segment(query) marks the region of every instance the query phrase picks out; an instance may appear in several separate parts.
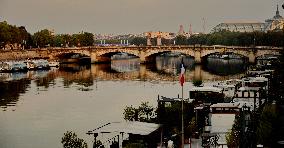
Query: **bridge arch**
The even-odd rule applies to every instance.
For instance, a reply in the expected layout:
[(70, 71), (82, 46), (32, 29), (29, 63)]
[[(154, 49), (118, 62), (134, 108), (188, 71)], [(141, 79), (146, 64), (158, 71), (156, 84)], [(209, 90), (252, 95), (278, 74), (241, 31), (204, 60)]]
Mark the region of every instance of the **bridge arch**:
[(111, 49), (109, 50), (99, 51), (96, 55), (96, 62), (111, 62), (111, 57), (116, 54), (121, 53), (125, 53), (129, 55), (135, 56), (139, 58), (140, 56), (138, 51), (136, 50), (131, 50), (117, 49), (115, 50)]
[(190, 50), (149, 50), (151, 51), (146, 51), (146, 54), (145, 54), (140, 57), (141, 61), (153, 62), (157, 56), (162, 54), (165, 53), (178, 53), (182, 54), (186, 56), (191, 56), (189, 57), (195, 58), (195, 56), (194, 51)]

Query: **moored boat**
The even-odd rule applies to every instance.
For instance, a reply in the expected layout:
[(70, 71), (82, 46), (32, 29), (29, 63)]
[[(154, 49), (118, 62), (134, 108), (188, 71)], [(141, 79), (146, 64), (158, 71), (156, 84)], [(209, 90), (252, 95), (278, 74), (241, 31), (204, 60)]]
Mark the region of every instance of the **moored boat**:
[(38, 59), (40, 60), (33, 60), (34, 64), (35, 63), (37, 71), (38, 70), (46, 70), (50, 69), (49, 62), (47, 60), (43, 59)]
[(59, 64), (61, 64), (57, 61), (49, 61), (49, 66), (52, 67), (59, 67)]
[(13, 61), (15, 62), (10, 62), (12, 63), (11, 66), (11, 70), (12, 72), (27, 71), (28, 70), (27, 67), (26, 63), (23, 61)]
[(0, 62), (0, 72), (2, 73), (7, 72), (11, 72), (12, 68), (11, 66), (11, 62)]
[(36, 68), (36, 66), (34, 62), (30, 60), (29, 60), (25, 61), (25, 62), (27, 66), (27, 69), (30, 70), (35, 70)]

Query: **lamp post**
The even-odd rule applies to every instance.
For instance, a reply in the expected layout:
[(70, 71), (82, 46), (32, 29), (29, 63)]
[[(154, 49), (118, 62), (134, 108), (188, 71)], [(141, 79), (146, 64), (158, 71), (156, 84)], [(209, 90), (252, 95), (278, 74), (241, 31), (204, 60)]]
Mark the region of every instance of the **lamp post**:
[(91, 131), (89, 131), (85, 134), (92, 135), (93, 134), (94, 135), (94, 139), (93, 148), (96, 148), (96, 138), (98, 135), (99, 134)]

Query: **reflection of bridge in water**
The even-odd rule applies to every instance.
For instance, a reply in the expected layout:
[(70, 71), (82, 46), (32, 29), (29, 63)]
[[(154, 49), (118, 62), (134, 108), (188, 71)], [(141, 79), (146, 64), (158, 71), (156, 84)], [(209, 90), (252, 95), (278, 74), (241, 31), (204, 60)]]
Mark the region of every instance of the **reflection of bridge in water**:
[[(84, 85), (83, 83), (93, 83), (93, 80), (123, 80), (146, 81), (178, 81), (179, 77), (178, 73), (175, 70), (177, 69), (169, 69), (172, 71), (165, 71), (167, 72), (159, 71), (152, 71), (148, 69), (146, 65), (140, 65), (138, 71), (122, 72), (117, 72), (111, 69), (111, 64), (100, 64), (98, 65), (93, 65), (89, 68), (84, 67), (78, 68), (74, 66), (68, 68), (72, 68), (76, 69), (72, 71), (70, 70), (54, 70), (38, 72), (30, 72), (26, 74), (20, 74), (16, 77), (12, 76), (15, 74), (7, 74), (2, 76), (0, 81), (8, 81), (24, 79), (36, 79), (34, 80), (46, 79), (46, 81), (50, 81), (55, 79), (59, 77), (64, 79), (64, 81), (75, 81)], [(206, 81), (214, 81), (232, 79), (241, 77), (245, 74), (239, 74), (224, 76), (222, 76), (210, 73), (202, 69), (200, 65), (196, 65), (193, 69), (186, 71), (185, 75), (186, 81), (191, 81), (195, 79)], [(93, 84), (88, 84), (91, 85)]]
[[(91, 81), (96, 80), (105, 80), (110, 81), (115, 80), (113, 81), (122, 80), (146, 81), (178, 81), (179, 77), (180, 76), (169, 73), (165, 73), (155, 72), (150, 70), (144, 65), (140, 65), (140, 67), (138, 71), (125, 72), (116, 72), (111, 70), (111, 65), (109, 64), (101, 64), (99, 65), (92, 65), (90, 69), (83, 69), (74, 73), (72, 73), (64, 71), (57, 71), (55, 75), (57, 76), (55, 77), (61, 77), (67, 80), (88, 79)], [(214, 80), (213, 81), (232, 79), (241, 77), (245, 74), (240, 74), (225, 76), (220, 76), (212, 74), (203, 70), (202, 70), (201, 66), (197, 65), (199, 66), (195, 66), (195, 68), (191, 70), (186, 72), (186, 81), (191, 81), (194, 79), (198, 79), (206, 81)]]

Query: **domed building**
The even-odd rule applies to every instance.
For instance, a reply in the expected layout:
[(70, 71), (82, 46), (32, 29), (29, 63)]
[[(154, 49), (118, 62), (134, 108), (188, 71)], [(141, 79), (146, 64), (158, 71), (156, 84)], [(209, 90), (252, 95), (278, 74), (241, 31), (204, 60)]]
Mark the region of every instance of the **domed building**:
[(227, 22), (221, 23), (214, 27), (211, 32), (218, 32), (224, 30), (230, 31), (233, 32), (251, 32), (258, 31), (262, 32), (273, 31), (278, 31), (283, 29), (284, 23), (284, 19), (279, 13), (278, 4), (276, 14), (273, 18), (265, 20), (265, 23), (261, 22), (247, 21)]
[(277, 9), (276, 14), (273, 18), (265, 20), (265, 26), (264, 24), (265, 30), (265, 31), (269, 31), (273, 30), (275, 31), (282, 30), (284, 25), (284, 19), (279, 13), (278, 5), (277, 4)]

